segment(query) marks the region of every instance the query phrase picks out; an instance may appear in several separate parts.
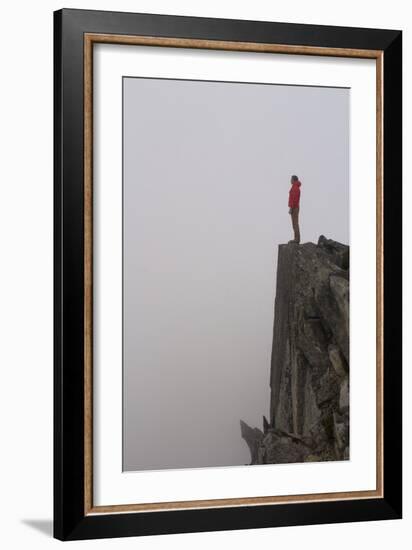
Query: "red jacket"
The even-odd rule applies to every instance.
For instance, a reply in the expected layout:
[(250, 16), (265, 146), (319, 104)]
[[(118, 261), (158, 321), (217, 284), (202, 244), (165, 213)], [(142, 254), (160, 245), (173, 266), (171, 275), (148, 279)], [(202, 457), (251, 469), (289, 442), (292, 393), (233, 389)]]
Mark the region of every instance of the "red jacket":
[(291, 208), (297, 208), (299, 207), (300, 195), (300, 190), (301, 182), (297, 179), (292, 185), (289, 192), (289, 199), (288, 206)]

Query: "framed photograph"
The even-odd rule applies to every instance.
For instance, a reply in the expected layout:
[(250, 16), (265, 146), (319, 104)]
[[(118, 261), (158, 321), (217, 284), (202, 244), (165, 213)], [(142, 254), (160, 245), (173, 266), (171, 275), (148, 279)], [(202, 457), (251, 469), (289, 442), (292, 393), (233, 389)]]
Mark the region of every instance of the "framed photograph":
[(54, 13), (55, 51), (55, 204), (54, 536), (62, 540), (146, 535), (400, 518), (402, 513), (402, 305), (402, 158), (402, 31), (64, 9)]

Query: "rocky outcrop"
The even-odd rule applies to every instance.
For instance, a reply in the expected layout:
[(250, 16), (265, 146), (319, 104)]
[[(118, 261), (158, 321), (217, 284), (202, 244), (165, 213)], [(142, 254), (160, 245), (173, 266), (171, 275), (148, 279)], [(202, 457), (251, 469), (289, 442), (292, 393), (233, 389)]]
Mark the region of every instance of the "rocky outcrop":
[(241, 420), (241, 432), (251, 451), (251, 464), (336, 460), (349, 459), (349, 247), (321, 236), (317, 245), (310, 243), (299, 245), (293, 243), (279, 245), (270, 385), (271, 397), (269, 421), (264, 418), (263, 429), (251, 428)]
[(258, 459), (258, 450), (260, 442), (263, 437), (263, 432), (257, 428), (253, 428), (249, 427), (246, 423), (241, 420), (240, 422), (241, 428), (241, 434), (244, 439), (248, 445), (251, 455), (252, 463), (257, 463)]

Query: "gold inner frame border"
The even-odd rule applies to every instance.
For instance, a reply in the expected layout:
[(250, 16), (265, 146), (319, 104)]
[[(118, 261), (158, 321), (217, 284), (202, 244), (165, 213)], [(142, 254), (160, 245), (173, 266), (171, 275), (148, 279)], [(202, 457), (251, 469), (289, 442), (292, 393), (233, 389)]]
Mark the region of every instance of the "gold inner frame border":
[[(383, 360), (383, 269), (384, 265), (383, 230), (383, 70), (384, 58), (383, 51), (343, 48), (334, 48), (264, 43), (224, 41), (128, 35), (84, 33), (84, 245), (84, 482), (84, 515), (177, 510), (190, 509), (311, 502), (383, 498), (383, 379), (384, 375)], [(376, 458), (376, 490), (271, 496), (164, 502), (152, 502), (137, 504), (93, 505), (93, 296), (93, 47), (94, 43), (99, 43), (182, 48), (320, 56), (366, 58), (376, 60), (376, 316)]]

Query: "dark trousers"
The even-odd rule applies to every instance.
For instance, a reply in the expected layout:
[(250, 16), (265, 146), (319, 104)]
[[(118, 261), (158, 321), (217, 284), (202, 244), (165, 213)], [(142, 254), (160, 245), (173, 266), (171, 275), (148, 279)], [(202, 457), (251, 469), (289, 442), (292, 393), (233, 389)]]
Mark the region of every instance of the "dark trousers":
[(294, 240), (298, 243), (300, 243), (300, 239), (299, 220), (299, 207), (295, 207), (297, 208), (291, 208), (291, 213), (292, 225), (294, 233)]

